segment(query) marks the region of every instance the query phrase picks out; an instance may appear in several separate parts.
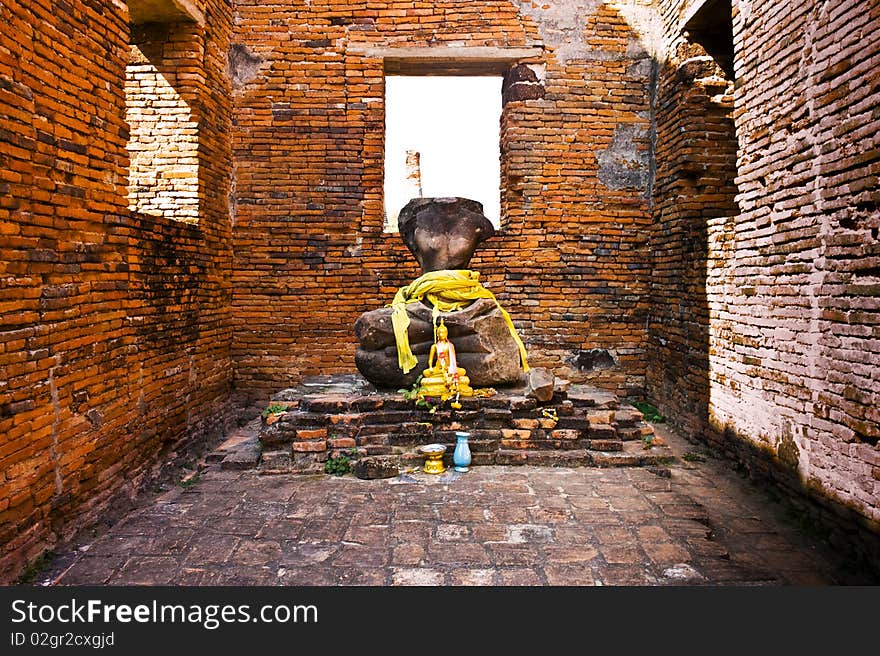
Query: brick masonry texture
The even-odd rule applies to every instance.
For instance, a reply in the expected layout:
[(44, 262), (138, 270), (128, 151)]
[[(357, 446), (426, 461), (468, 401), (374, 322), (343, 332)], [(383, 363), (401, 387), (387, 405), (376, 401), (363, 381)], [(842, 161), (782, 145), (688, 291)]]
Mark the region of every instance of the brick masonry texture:
[[(660, 3), (666, 22), (669, 57), (660, 79), (657, 109), (657, 182), (655, 190), (654, 265), (649, 377), (650, 393), (680, 422), (746, 462), (758, 474), (770, 476), (827, 504), (876, 532), (880, 518), (880, 381), (878, 377), (878, 255), (880, 150), (877, 71), (880, 60), (880, 4), (854, 1), (812, 2), (805, 0), (763, 8), (748, 2), (732, 2), (736, 82), (731, 111), (729, 93), (694, 50), (672, 36), (686, 3)], [(731, 116), (736, 122), (736, 189), (731, 188)]]
[[(510, 62), (500, 127), (502, 227), (471, 262), (514, 319), (534, 364), (625, 397), (649, 395), (681, 426), (832, 510), (848, 509), (863, 531), (880, 527), (880, 381), (878, 375), (880, 101), (880, 3), (855, 0), (732, 3), (735, 85), (681, 35), (680, 21), (694, 0), (358, 2), (322, 0), (267, 5), (255, 0), (197, 0), (206, 22), (134, 29), (121, 2), (8, 0), (0, 8), (0, 581), (12, 581), (36, 556), (92, 522), (120, 496), (131, 495), (165, 463), (222, 429), (234, 413), (233, 389), (260, 403), (311, 374), (353, 373), (353, 323), (362, 312), (384, 305), (419, 271), (397, 235), (383, 232), (384, 61), (377, 48), (535, 48), (534, 57)], [(146, 134), (166, 136), (161, 158), (138, 159)], [(164, 78), (167, 99), (148, 90)]]
[(709, 223), (710, 264), (706, 290), (710, 301), (710, 414), (714, 427), (746, 438), (794, 470), (805, 485), (860, 511), (877, 527), (880, 523), (880, 379), (877, 374), (880, 357), (880, 263), (878, 175), (880, 171), (880, 91), (877, 74), (880, 63), (880, 3), (837, 0), (824, 3), (802, 0), (759, 13), (751, 3), (734, 2), (734, 38), (737, 79), (735, 98), (738, 143), (738, 214), (732, 222)]
[(198, 46), (198, 56), (177, 69), (199, 127), (198, 226), (129, 212), (125, 72), (130, 56), (128, 19), (122, 4), (75, 1), (50, 4), (12, 0), (0, 8), (0, 369), (0, 580), (12, 580), (28, 561), (98, 516), (114, 498), (132, 493), (162, 459), (171, 459), (185, 438), (207, 434), (223, 423), (224, 402), (231, 387), (229, 301), (231, 250), (228, 206), (231, 106), (227, 66), (231, 13), (228, 4), (212, 0), (204, 2), (209, 28), (189, 33)]
[(709, 378), (709, 307), (706, 290), (709, 230), (732, 239), (735, 209), (736, 141), (733, 117), (733, 84), (700, 46), (686, 42), (678, 27), (683, 4), (677, 0), (658, 4), (663, 17), (668, 56), (659, 70), (655, 111), (656, 131), (656, 174), (651, 245), (652, 265), (648, 357), (648, 387), (652, 398), (673, 421), (693, 434), (704, 435), (708, 428)]
[[(619, 12), (604, 3), (470, 1), (433, 3), (317, 1), (280, 6), (248, 1), (236, 2), (234, 40), (243, 70), (234, 72), (235, 88), (234, 364), (237, 383), (250, 391), (273, 390), (298, 382), (305, 375), (352, 371), (354, 349), (353, 324), (361, 313), (390, 302), (397, 288), (417, 277), (418, 267), (397, 234), (383, 232), (384, 60), (369, 49), (401, 47), (537, 47), (545, 54), (525, 62), (542, 73), (544, 93), (509, 93), (501, 119), (502, 227), (499, 235), (483, 244), (471, 264), (511, 314), (528, 347), (532, 364), (549, 366), (568, 379), (591, 382), (623, 394), (644, 392), (648, 275), (649, 179), (651, 57)], [(608, 350), (615, 365), (586, 371), (571, 365), (583, 350)]]
[[(263, 417), (259, 437), (263, 473), (322, 472), (327, 458), (343, 455), (359, 457), (382, 456), (399, 463), (420, 466), (425, 462), (419, 446), (439, 443), (446, 447), (444, 458), (451, 466), (457, 431), (468, 431), (474, 465), (507, 464), (535, 464), (559, 466), (635, 466), (661, 463), (672, 457), (672, 452), (654, 437), (654, 429), (637, 409), (619, 401), (615, 395), (584, 385), (570, 385), (566, 391), (557, 390), (550, 401), (541, 402), (525, 396), (527, 388), (503, 390), (487, 398), (460, 398), (460, 409), (439, 406), (422, 410), (396, 393), (365, 390), (359, 376), (336, 376), (307, 380), (302, 386), (278, 392), (272, 403), (284, 411)], [(242, 458), (232, 452), (228, 466), (238, 467)]]

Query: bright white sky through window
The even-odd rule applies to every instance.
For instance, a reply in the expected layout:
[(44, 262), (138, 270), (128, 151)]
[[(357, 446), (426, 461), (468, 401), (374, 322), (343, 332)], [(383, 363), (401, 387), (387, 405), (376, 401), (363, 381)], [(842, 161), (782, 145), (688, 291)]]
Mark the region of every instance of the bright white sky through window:
[(406, 152), (414, 150), (420, 153), (422, 192), (423, 197), (459, 196), (482, 202), (485, 215), (497, 228), (500, 224), (500, 150), (501, 76), (386, 76), (385, 196), (386, 230), (396, 230), (398, 212), (412, 197), (417, 196), (412, 183), (407, 181)]

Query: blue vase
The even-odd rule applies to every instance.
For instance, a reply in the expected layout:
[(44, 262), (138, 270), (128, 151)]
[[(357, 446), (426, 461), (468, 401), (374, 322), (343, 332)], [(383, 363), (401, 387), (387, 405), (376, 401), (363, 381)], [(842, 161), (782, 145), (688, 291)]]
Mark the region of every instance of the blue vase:
[(465, 472), (469, 471), (469, 466), (472, 460), (468, 440), (470, 433), (466, 432), (456, 431), (456, 436), (457, 442), (453, 454), (453, 462), (455, 471), (461, 472)]

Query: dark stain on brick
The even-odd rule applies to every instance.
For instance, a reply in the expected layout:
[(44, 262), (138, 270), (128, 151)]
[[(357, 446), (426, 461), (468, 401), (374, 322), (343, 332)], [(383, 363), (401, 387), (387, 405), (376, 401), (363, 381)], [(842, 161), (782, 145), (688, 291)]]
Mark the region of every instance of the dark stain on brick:
[(239, 88), (256, 79), (262, 60), (248, 49), (246, 45), (235, 43), (230, 46), (228, 57), (228, 67), (233, 87)]
[(573, 356), (573, 363), (580, 371), (592, 371), (600, 369), (606, 369), (616, 367), (617, 363), (609, 351), (605, 349), (591, 349), (579, 351)]

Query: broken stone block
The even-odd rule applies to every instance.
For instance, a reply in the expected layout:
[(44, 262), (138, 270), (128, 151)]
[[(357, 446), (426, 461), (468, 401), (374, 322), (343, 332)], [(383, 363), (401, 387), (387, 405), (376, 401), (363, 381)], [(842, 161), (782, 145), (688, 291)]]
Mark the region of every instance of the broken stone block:
[(515, 412), (520, 411), (527, 411), (532, 410), (538, 406), (534, 399), (525, 397), (512, 397), (509, 401), (510, 409)]
[(582, 350), (576, 353), (572, 362), (580, 371), (589, 371), (612, 368), (616, 366), (616, 362), (610, 352), (606, 349), (597, 349)]
[(594, 450), (607, 452), (622, 451), (623, 449), (623, 444), (621, 441), (612, 439), (592, 439), (590, 442), (590, 448)]
[(592, 411), (587, 414), (587, 418), (591, 425), (596, 424), (612, 424), (614, 421), (615, 413), (612, 411)]
[(502, 86), (502, 104), (513, 101), (545, 98), (546, 90), (536, 74), (527, 64), (517, 64), (505, 76)]
[(292, 451), (299, 453), (308, 453), (323, 452), (327, 450), (327, 445), (325, 441), (306, 441), (302, 442), (293, 442), (292, 447)]
[(534, 367), (528, 373), (528, 389), (527, 396), (542, 402), (547, 402), (552, 400), (554, 392), (555, 378), (553, 374), (545, 368), (539, 367)]
[(289, 450), (275, 450), (271, 451), (267, 450), (263, 450), (260, 457), (261, 464), (264, 468), (273, 469), (277, 469), (291, 466), (291, 455)]
[(369, 480), (396, 477), (399, 473), (399, 467), (398, 458), (393, 456), (368, 456), (357, 460), (354, 466), (354, 473), (357, 478)]
[(576, 430), (568, 429), (559, 429), (557, 430), (553, 430), (550, 434), (551, 439), (565, 440), (574, 440), (579, 439), (580, 435), (580, 431)]
[(620, 405), (616, 395), (583, 385), (571, 385), (567, 393), (568, 399), (572, 401), (576, 407), (588, 407), (600, 409), (615, 409)]
[(221, 470), (243, 470), (255, 468), (261, 460), (261, 452), (258, 442), (253, 442), (247, 442), (227, 451), (220, 464)]

